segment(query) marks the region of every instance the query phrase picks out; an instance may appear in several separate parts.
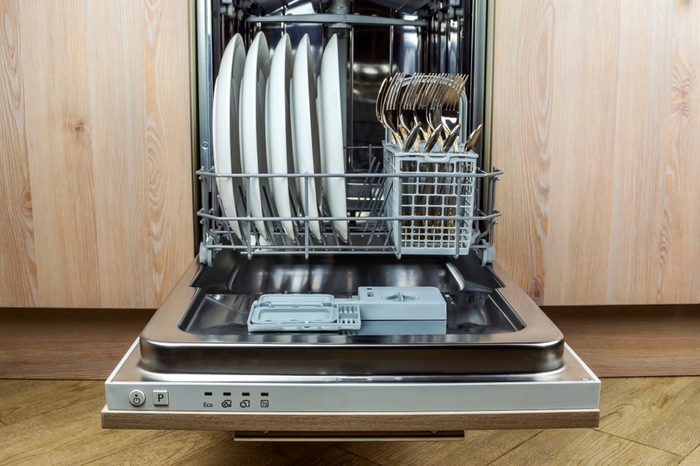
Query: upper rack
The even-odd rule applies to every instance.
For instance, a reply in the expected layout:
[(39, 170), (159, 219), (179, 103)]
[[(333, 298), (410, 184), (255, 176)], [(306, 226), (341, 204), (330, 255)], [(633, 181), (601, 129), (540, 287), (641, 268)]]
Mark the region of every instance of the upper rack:
[[(461, 256), (474, 252), (485, 265), (494, 260), (493, 229), (500, 214), (494, 207), (496, 181), (503, 172), (495, 168), (485, 169), (476, 148), (461, 147), (456, 150), (425, 150), (425, 142), (404, 148), (387, 129), (381, 144), (352, 144), (358, 139), (351, 134), (345, 146), (346, 173), (217, 173), (213, 166), (207, 141), (211, 125), (211, 89), (213, 65), (210, 28), (198, 27), (198, 49), (199, 53), (200, 99), (200, 147), (203, 151), (202, 164), (196, 172), (201, 186), (201, 207), (197, 213), (202, 229), (199, 257), (200, 263), (210, 265), (217, 251), (231, 249), (251, 258), (256, 255), (295, 254), (308, 258), (312, 255), (359, 254), (391, 254), (398, 258), (411, 254)], [(396, 43), (410, 44), (413, 36), (394, 39), (400, 27), (424, 29), (416, 38), (433, 44), (431, 22), (417, 19), (368, 19), (355, 15), (358, 24), (388, 27), (391, 34), (388, 68), (367, 66), (368, 74), (361, 74), (350, 53), (346, 89), (340, 89), (348, 105), (347, 116), (352, 124), (366, 98), (353, 102), (355, 90), (366, 93), (367, 86), (358, 79), (371, 79), (373, 69), (394, 69)], [(343, 180), (346, 190), (347, 210), (345, 216), (332, 215), (325, 195), (321, 196), (317, 215), (308, 215), (303, 208), (313, 196), (309, 186), (326, 184), (321, 179)], [(294, 23), (314, 23), (311, 17), (252, 16), (234, 22), (249, 41), (255, 31), (278, 34), (274, 27)], [(288, 178), (291, 215), (282, 217), (277, 210), (269, 185), (273, 179)], [(217, 179), (230, 179), (234, 187), (237, 216), (225, 216), (217, 188)], [(460, 138), (464, 143), (468, 124), (479, 120), (464, 91), (459, 104)], [(250, 185), (260, 186), (263, 215), (252, 215)], [(340, 16), (326, 15), (328, 21), (315, 21), (322, 31), (343, 29)], [(358, 34), (352, 32), (354, 24), (347, 24), (347, 49), (358, 50)], [(322, 42), (311, 47), (322, 47), (327, 33), (316, 34)], [(260, 235), (256, 227), (263, 224), (268, 238)], [(339, 224), (348, 225), (341, 234), (336, 230)], [(208, 2), (199, 1), (198, 8), (208, 7)], [(211, 11), (201, 17), (211, 22)], [(234, 223), (241, 234), (233, 234)], [(411, 72), (404, 81), (410, 83)], [(414, 53), (423, 54), (418, 47)], [(288, 230), (291, 221), (293, 233)]]

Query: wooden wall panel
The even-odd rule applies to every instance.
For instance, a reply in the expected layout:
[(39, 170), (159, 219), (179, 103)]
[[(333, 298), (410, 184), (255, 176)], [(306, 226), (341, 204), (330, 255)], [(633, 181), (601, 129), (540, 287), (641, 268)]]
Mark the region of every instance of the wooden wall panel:
[(96, 235), (95, 194), (93, 174), (93, 146), (88, 97), (88, 68), (86, 24), (87, 18), (83, 2), (79, 0), (63, 0), (39, 5), (28, 2), (19, 2), (21, 31), (23, 83), (25, 88), (25, 113), (27, 148), (29, 155), (35, 237), (35, 246), (40, 304), (48, 306), (95, 307), (100, 305), (100, 283), (98, 271), (98, 247)]
[[(144, 109), (146, 116), (146, 144), (145, 151), (149, 165), (148, 193), (149, 197), (149, 232), (150, 248), (148, 253), (153, 273), (152, 278), (153, 294), (158, 304), (164, 299), (192, 261), (193, 255), (193, 227), (192, 182), (190, 113), (189, 88), (190, 84), (189, 37), (187, 33), (188, 1), (182, 0), (176, 3), (171, 0), (142, 0), (145, 6), (146, 32), (145, 64), (146, 68), (146, 99)], [(177, 155), (180, 163), (171, 163), (172, 155)]]
[(506, 172), (496, 200), (504, 215), (495, 231), (499, 262), (542, 305), (700, 303), (700, 74), (700, 0), (673, 1), (640, 0), (541, 1), (497, 0), (495, 16), (493, 131), (493, 161)]
[(22, 48), (19, 19), (18, 0), (1, 0), (0, 5), (0, 302), (9, 299), (18, 306), (31, 306), (37, 301), (37, 281), (34, 248), (34, 239), (31, 192), (25, 131), (24, 100), (25, 96), (20, 59)]
[[(119, 301), (130, 307), (153, 297), (152, 279), (145, 280), (137, 287), (121, 278), (126, 270), (137, 276), (149, 278), (151, 267), (148, 260), (149, 237), (140, 231), (149, 223), (148, 174), (148, 162), (145, 150), (146, 118), (143, 107), (146, 91), (144, 66), (130, 66), (129, 62), (144, 63), (145, 15), (140, 2), (119, 0), (114, 2), (87, 2), (87, 16), (93, 20), (86, 27), (90, 38), (88, 45), (88, 66), (91, 79), (88, 91), (90, 108), (90, 122), (96, 156), (94, 173), (96, 189), (96, 237), (98, 244), (117, 244), (124, 238), (131, 238), (130, 247), (121, 251), (113, 248), (99, 256), (99, 277), (113, 285), (99, 289), (99, 298), (108, 302)], [(120, 208), (112, 208), (111, 203), (114, 198), (126, 199), (126, 205)], [(128, 131), (138, 127), (140, 131)]]
[[(5, 214), (12, 219), (0, 226), (3, 241), (2, 262), (9, 265), (0, 269), (0, 286), (7, 286), (9, 276), (32, 292), (13, 286), (0, 294), (0, 306), (79, 307), (156, 307), (191, 261), (193, 252), (189, 78), (188, 1), (142, 0), (97, 1), (75, 0), (33, 0), (9, 3), (15, 22), (3, 21), (3, 29), (15, 23), (15, 42), (22, 45), (12, 48), (3, 37), (3, 64), (11, 57), (19, 63), (13, 75), (3, 66), (2, 82), (14, 79), (23, 93), (3, 88), (0, 94), (15, 103), (14, 107), (3, 105), (2, 122), (3, 134), (22, 134), (22, 126), (14, 125), (11, 116), (23, 112), (24, 132), (18, 143), (3, 149), (3, 164), (13, 164), (3, 175), (3, 194), (14, 196), (2, 201), (15, 210)], [(34, 287), (30, 279), (17, 276), (18, 265), (37, 275)], [(5, 241), (22, 242), (29, 250), (5, 247)], [(26, 163), (27, 182), (23, 182), (21, 164)], [(14, 211), (24, 207), (24, 218)]]

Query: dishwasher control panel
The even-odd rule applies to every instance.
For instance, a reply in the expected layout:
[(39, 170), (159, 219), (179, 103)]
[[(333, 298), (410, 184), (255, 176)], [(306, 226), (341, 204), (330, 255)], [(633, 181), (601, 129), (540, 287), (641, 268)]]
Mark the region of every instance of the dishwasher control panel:
[(500, 380), (483, 380), (471, 382), (445, 383), (436, 382), (428, 383), (403, 382), (398, 377), (396, 382), (376, 382), (339, 379), (335, 382), (315, 383), (222, 384), (144, 382), (139, 384), (127, 383), (106, 383), (107, 404), (110, 410), (249, 413), (280, 412), (373, 412), (470, 411), (510, 411), (524, 408), (523, 400), (527, 400), (526, 409), (594, 409), (598, 402), (599, 382), (594, 378), (572, 384), (566, 376), (547, 379), (514, 380), (507, 382)]

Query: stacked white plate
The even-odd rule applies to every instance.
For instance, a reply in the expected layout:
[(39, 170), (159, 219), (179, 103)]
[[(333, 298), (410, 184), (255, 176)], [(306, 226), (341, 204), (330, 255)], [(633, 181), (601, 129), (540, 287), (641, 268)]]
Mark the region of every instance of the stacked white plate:
[[(322, 222), (315, 220), (303, 221), (301, 215), (311, 218), (326, 216), (343, 218), (347, 216), (347, 201), (344, 175), (345, 169), (344, 132), (341, 103), (338, 40), (335, 34), (328, 42), (322, 56), (319, 76), (315, 76), (313, 58), (308, 36), (304, 35), (293, 53), (289, 35), (284, 34), (271, 53), (264, 35), (261, 31), (255, 37), (246, 55), (241, 36), (236, 35), (226, 47), (214, 88), (213, 119), (213, 144), (215, 171), (220, 174), (235, 173), (255, 175), (267, 173), (275, 176), (264, 178), (252, 176), (239, 178), (240, 182), (228, 177), (217, 177), (217, 186), (221, 209), (225, 217), (252, 216), (255, 222), (227, 222), (237, 240), (243, 240), (249, 227), (252, 240), (265, 245), (271, 238), (272, 228), (278, 228), (289, 240), (295, 240), (306, 224), (312, 237), (323, 242)], [(344, 242), (348, 240), (348, 220), (340, 219), (327, 223)], [(319, 178), (308, 177), (288, 177), (291, 173), (302, 174), (322, 173), (340, 176)], [(277, 225), (258, 219), (261, 217), (280, 217)]]
[[(215, 82), (213, 101), (213, 123), (212, 128), (214, 165), (217, 173), (223, 173), (240, 172), (241, 167), (240, 162), (238, 115), (240, 88), (245, 60), (245, 49), (241, 36), (236, 34), (226, 48), (222, 57), (219, 73)], [(222, 209), (225, 216), (234, 217), (238, 215), (235, 201), (237, 185), (232, 178), (222, 178), (216, 178), (217, 188)], [(238, 222), (230, 221), (229, 226), (238, 239), (242, 238), (241, 230)]]

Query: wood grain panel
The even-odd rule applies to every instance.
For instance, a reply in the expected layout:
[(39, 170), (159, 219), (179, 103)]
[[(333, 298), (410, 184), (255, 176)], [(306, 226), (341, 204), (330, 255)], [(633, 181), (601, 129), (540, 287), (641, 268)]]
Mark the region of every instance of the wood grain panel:
[(34, 0), (3, 4), (3, 40), (2, 55), (3, 105), (0, 122), (9, 142), (3, 149), (3, 204), (11, 207), (2, 213), (1, 235), (3, 242), (0, 275), (0, 306), (144, 308), (157, 307), (193, 257), (190, 115), (189, 106), (189, 24), (187, 0), (169, 1), (147, 0), (99, 1), (71, 0)]
[[(548, 211), (549, 191), (548, 168), (551, 158), (544, 146), (548, 138), (552, 73), (551, 66), (553, 5), (549, 2), (506, 2), (496, 1), (496, 33), (513, 28), (533, 31), (529, 42), (519, 41), (517, 35), (499, 34), (495, 39), (497, 48), (494, 53), (494, 90), (492, 144), (495, 165), (508, 171), (504, 182), (500, 184), (497, 199), (500, 205), (509, 209), (499, 221), (496, 238), (500, 262), (537, 303), (542, 300), (545, 281), (544, 251), (548, 228)], [(501, 74), (510, 69), (516, 69), (526, 74), (519, 81), (527, 90), (504, 84), (506, 77)], [(502, 121), (512, 113), (524, 116), (516, 121)], [(520, 154), (504, 161), (500, 156), (503, 152)], [(521, 173), (518, 184), (513, 182), (511, 172)], [(523, 266), (512, 267), (514, 261)], [(538, 67), (527, 65), (538, 62)]]
[(140, 333), (152, 315), (153, 310), (101, 309), (0, 309), (0, 378), (106, 379)]
[(699, 464), (700, 464), (700, 447), (698, 447), (680, 463), (680, 466), (695, 466)]
[(601, 410), (602, 414), (599, 430), (663, 450), (684, 456), (689, 454), (700, 445), (700, 401), (700, 384), (696, 378), (687, 377), (669, 378), (664, 377), (644, 379), (617, 379), (603, 382), (606, 396), (602, 400)]
[(600, 304), (700, 303), (700, 273), (696, 270), (700, 251), (700, 212), (696, 206), (700, 195), (700, 101), (700, 36), (700, 1), (681, 1), (627, 0), (611, 3), (603, 0), (522, 2), (515, 0), (497, 0), (496, 7), (494, 56), (493, 163), (506, 171), (496, 202), (504, 214), (496, 231), (499, 262), (538, 303), (547, 305)]
[[(99, 251), (97, 272), (101, 284), (99, 297), (102, 302), (122, 302), (124, 306), (138, 307), (139, 303), (150, 302), (154, 289), (151, 282), (148, 256), (149, 246), (148, 236), (141, 232), (149, 226), (148, 163), (145, 153), (145, 117), (141, 103), (145, 101), (145, 75), (143, 66), (130, 66), (130, 63), (144, 63), (143, 45), (145, 38), (145, 15), (140, 0), (122, 0), (115, 2), (86, 2), (86, 15), (92, 20), (87, 24), (88, 46), (88, 61), (90, 120), (94, 153), (93, 170), (95, 184), (96, 242), (106, 248)], [(124, 280), (125, 272), (146, 279), (136, 288), (131, 280)], [(126, 238), (130, 238), (128, 247), (114, 248)]]
[(700, 100), (700, 1), (672, 1), (676, 19), (671, 30), (673, 42), (670, 104), (671, 108), (670, 137), (666, 143), (664, 180), (662, 186), (666, 195), (663, 206), (663, 227), (659, 235), (660, 262), (661, 267), (657, 274), (657, 300), (680, 302), (700, 302), (700, 187)]
[(677, 455), (594, 430), (574, 430), (566, 431), (550, 430), (542, 432), (527, 442), (512, 450), (491, 464), (496, 466), (507, 465), (552, 465), (573, 464), (582, 465), (586, 464), (595, 465), (652, 465), (656, 466), (677, 464), (683, 458)]
[(110, 410), (105, 406), (102, 412), (102, 424), (104, 428), (125, 429), (180, 429), (270, 432), (353, 432), (405, 432), (408, 426), (415, 431), (451, 431), (501, 429), (528, 429), (594, 427), (598, 425), (600, 414), (598, 410), (542, 411), (535, 410), (488, 412), (422, 412), (384, 413), (379, 412), (355, 413), (329, 412), (248, 413), (221, 413), (162, 411), (122, 411)]
[(39, 298), (39, 305), (48, 306), (95, 307), (100, 305), (100, 285), (98, 271), (98, 246), (96, 238), (95, 196), (93, 174), (92, 139), (87, 95), (89, 90), (85, 25), (87, 20), (84, 2), (79, 0), (62, 0), (58, 2), (21, 2), (19, 6), (22, 36), (32, 37), (23, 43), (22, 64), (25, 99), (26, 134), (31, 176)]
[(663, 290), (659, 288), (659, 275), (662, 269), (661, 259), (673, 247), (662, 232), (674, 227), (664, 217), (666, 162), (667, 143), (669, 134), (672, 64), (672, 33), (674, 22), (673, 2), (649, 2), (640, 8), (638, 1), (625, 1), (616, 41), (619, 45), (615, 138), (612, 151), (606, 154), (614, 174), (612, 189), (612, 215), (616, 222), (610, 225), (609, 246), (613, 252), (608, 258), (606, 303), (625, 303), (629, 297), (644, 303), (663, 302)]
[[(26, 380), (2, 380), (0, 384), (3, 389), (3, 396), (0, 405), (0, 420), (8, 426), (25, 420), (42, 416), (54, 411), (60, 410), (85, 401), (92, 400), (100, 396), (99, 383), (73, 380), (69, 381), (54, 382), (50, 381), (37, 381), (30, 383)], [(61, 395), (57, 397), (57, 389)]]
[(700, 305), (667, 305), (662, 306), (596, 306), (545, 308), (546, 313), (562, 331), (571, 346), (598, 377), (700, 375)]
[(186, 0), (175, 2), (168, 0), (143, 0), (146, 21), (145, 64), (146, 99), (144, 103), (144, 112), (146, 116), (146, 138), (145, 155), (148, 161), (149, 230), (148, 237), (150, 244), (149, 252), (155, 301), (160, 304), (190, 263), (193, 256), (193, 224), (191, 147), (189, 69), (188, 5)]
[[(44, 464), (67, 465), (81, 464), (88, 457), (96, 459), (127, 448), (139, 448), (145, 439), (139, 431), (128, 432), (124, 431), (121, 435), (111, 435), (99, 431), (95, 415), (99, 410), (103, 390), (102, 383), (83, 388), (93, 395), (68, 406), (45, 412), (40, 415), (25, 418), (2, 428), (0, 435), (0, 461), (4, 464)], [(157, 441), (157, 435), (148, 437), (152, 441)], [(31, 404), (31, 399), (24, 398), (24, 403)], [(50, 436), (53, 440), (47, 441)]]
[(0, 5), (0, 301), (20, 306), (33, 306), (37, 301), (37, 285), (34, 240), (31, 189), (25, 136), (24, 89), (20, 59), (22, 51), (18, 5), (17, 0), (1, 0)]

